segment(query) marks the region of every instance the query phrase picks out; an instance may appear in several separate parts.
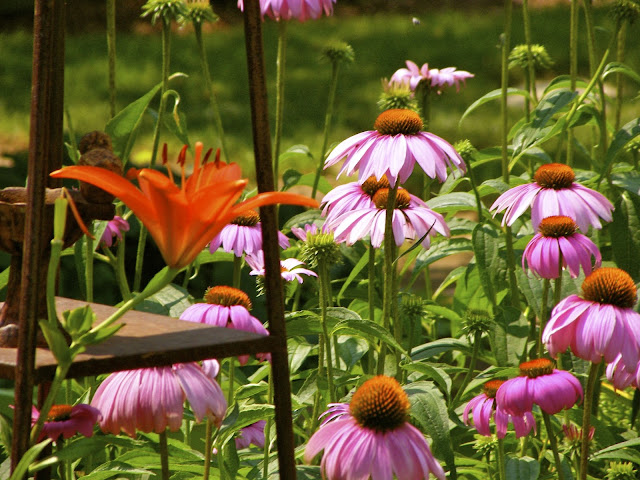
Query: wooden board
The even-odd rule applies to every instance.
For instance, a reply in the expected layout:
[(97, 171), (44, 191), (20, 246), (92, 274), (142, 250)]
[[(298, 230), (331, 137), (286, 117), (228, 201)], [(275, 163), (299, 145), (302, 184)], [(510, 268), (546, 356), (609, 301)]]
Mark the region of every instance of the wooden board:
[[(221, 358), (243, 354), (252, 354), (271, 351), (274, 345), (272, 338), (258, 335), (253, 333), (178, 320), (161, 315), (135, 311), (129, 311), (118, 321), (125, 324), (114, 336), (100, 344), (88, 347), (84, 353), (78, 355), (67, 376), (73, 378), (139, 368), (168, 365), (212, 358)], [(39, 383), (52, 379), (56, 368), (56, 361), (49, 350), (37, 348), (34, 382)], [(15, 379), (17, 348), (0, 348), (0, 378)], [(86, 305), (87, 302), (57, 297), (57, 307), (60, 312)], [(114, 307), (92, 303), (91, 307), (96, 315), (99, 323), (116, 310)]]

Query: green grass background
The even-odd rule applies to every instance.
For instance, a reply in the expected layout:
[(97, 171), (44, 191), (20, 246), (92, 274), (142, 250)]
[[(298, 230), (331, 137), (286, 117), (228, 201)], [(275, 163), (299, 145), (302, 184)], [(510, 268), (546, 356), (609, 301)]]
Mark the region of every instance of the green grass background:
[[(500, 86), (500, 52), (498, 46), (502, 30), (503, 14), (501, 7), (467, 11), (443, 9), (419, 14), (420, 24), (414, 25), (411, 14), (339, 15), (305, 23), (291, 22), (288, 27), (287, 73), (283, 151), (295, 144), (308, 144), (315, 156), (319, 154), (331, 69), (330, 65), (320, 60), (322, 49), (333, 40), (344, 40), (354, 47), (357, 62), (340, 72), (335, 121), (329, 143), (337, 142), (357, 132), (371, 128), (378, 111), (376, 102), (381, 92), (381, 79), (389, 76), (409, 58), (420, 64), (427, 62), (433, 68), (456, 67), (476, 74), (458, 94), (452, 87), (433, 100), (431, 130), (452, 142), (467, 137), (479, 148), (496, 145), (499, 137), (498, 102), (484, 106), (458, 127), (460, 116), (475, 99)], [(242, 24), (224, 24), (220, 22), (206, 33), (205, 38), (212, 77), (219, 101), (231, 157), (242, 165), (249, 177), (253, 169), (246, 63)], [(65, 101), (77, 135), (96, 129), (103, 129), (108, 119), (107, 65), (105, 35), (103, 31), (66, 36)], [(30, 31), (0, 32), (0, 150), (18, 150), (27, 142), (32, 40)], [(202, 79), (195, 37), (190, 30), (176, 28), (172, 37), (171, 72), (185, 72), (190, 77), (174, 81), (171, 86), (179, 92), (191, 139), (214, 145), (215, 139), (207, 88)], [(157, 30), (148, 29), (147, 33), (117, 33), (117, 105), (119, 109), (141, 96), (160, 80), (161, 54), (160, 36)], [(533, 40), (546, 46), (555, 64), (540, 80), (544, 83), (557, 75), (568, 73), (568, 27), (569, 13), (567, 8), (548, 8), (532, 11)], [(274, 113), (277, 24), (267, 19), (263, 25), (270, 111)], [(133, 155), (136, 161), (148, 162), (153, 120), (149, 114), (145, 120)], [(636, 23), (628, 32), (627, 63), (637, 70), (640, 66), (640, 52), (635, 39), (640, 38), (640, 29)], [(600, 52), (606, 45), (612, 22), (604, 9), (596, 11)], [(640, 108), (634, 99), (639, 86), (627, 83), (624, 120), (636, 117)], [(515, 8), (512, 46), (523, 42), (521, 11)], [(588, 75), (586, 40), (582, 23), (579, 73)], [(169, 141), (172, 152), (178, 153), (179, 141), (163, 130), (161, 141)], [(512, 71), (511, 86), (522, 86), (522, 72)], [(281, 171), (292, 166), (304, 171), (313, 171), (313, 164), (282, 165)], [(521, 115), (517, 102), (513, 107), (513, 120)]]

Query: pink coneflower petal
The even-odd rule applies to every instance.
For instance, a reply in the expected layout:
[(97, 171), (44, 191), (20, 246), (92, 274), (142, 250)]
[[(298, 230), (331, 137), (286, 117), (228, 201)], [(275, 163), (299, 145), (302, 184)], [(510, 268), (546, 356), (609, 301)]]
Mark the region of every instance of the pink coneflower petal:
[(422, 131), (422, 121), (417, 113), (403, 109), (392, 109), (382, 113), (376, 121), (376, 130), (362, 132), (342, 142), (330, 153), (325, 162), (326, 169), (345, 157), (346, 159), (338, 177), (343, 173), (350, 175), (357, 170), (361, 184), (372, 175), (379, 179), (386, 175), (392, 187), (398, 182), (405, 183), (417, 162), (429, 177), (445, 181), (448, 166), (465, 172), (465, 163), (452, 146), (436, 135)]

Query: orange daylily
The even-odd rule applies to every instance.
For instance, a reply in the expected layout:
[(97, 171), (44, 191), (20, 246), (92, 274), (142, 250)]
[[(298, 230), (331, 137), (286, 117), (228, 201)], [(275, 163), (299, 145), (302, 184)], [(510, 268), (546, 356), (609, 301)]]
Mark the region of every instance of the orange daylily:
[(131, 209), (153, 237), (169, 268), (180, 269), (191, 263), (210, 241), (226, 225), (243, 211), (261, 206), (280, 203), (317, 207), (318, 203), (313, 199), (297, 194), (278, 192), (261, 193), (240, 203), (236, 203), (249, 180), (241, 178), (241, 168), (235, 163), (227, 164), (218, 160), (207, 164), (207, 154), (201, 166), (202, 145), (199, 141), (195, 146), (194, 172), (188, 179), (184, 180), (184, 162), (186, 147), (181, 151), (179, 161), (183, 167), (181, 188), (177, 186), (170, 171), (168, 177), (162, 173), (153, 169), (129, 170), (126, 177), (138, 179), (139, 188), (122, 176), (102, 168), (89, 166), (69, 166), (51, 173), (51, 177), (76, 179), (97, 186), (118, 198)]

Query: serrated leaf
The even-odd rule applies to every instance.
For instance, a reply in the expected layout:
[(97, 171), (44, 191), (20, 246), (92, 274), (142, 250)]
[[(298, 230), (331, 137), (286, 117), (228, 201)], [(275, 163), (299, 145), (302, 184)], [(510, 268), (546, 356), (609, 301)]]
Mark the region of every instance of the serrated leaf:
[(540, 465), (538, 461), (532, 458), (526, 456), (517, 458), (512, 457), (508, 457), (506, 463), (506, 475), (509, 480), (537, 480), (540, 473)]
[(455, 470), (455, 458), (451, 442), (448, 413), (446, 403), (442, 394), (432, 382), (419, 381), (409, 384), (405, 389), (411, 404), (411, 415), (425, 432), (433, 439), (432, 448), (436, 457), (444, 459), (449, 470)]

